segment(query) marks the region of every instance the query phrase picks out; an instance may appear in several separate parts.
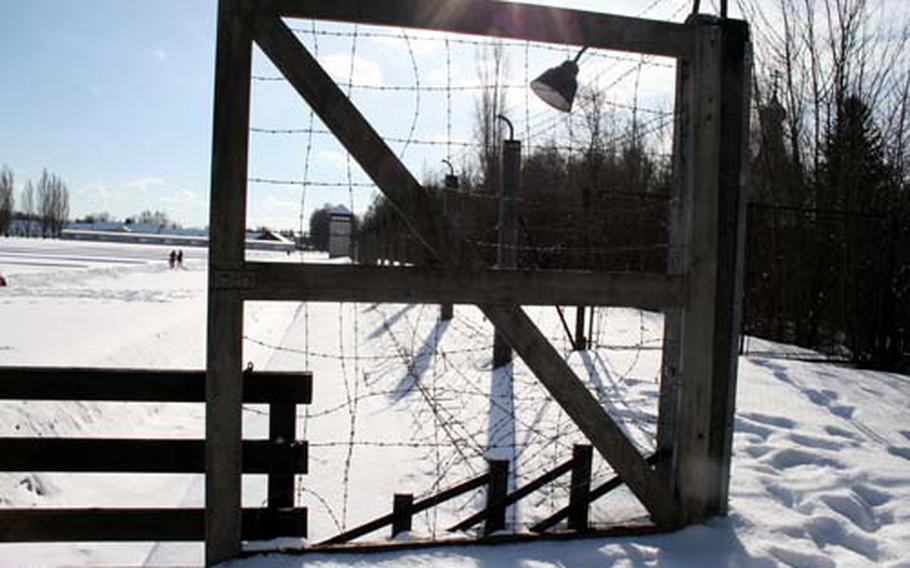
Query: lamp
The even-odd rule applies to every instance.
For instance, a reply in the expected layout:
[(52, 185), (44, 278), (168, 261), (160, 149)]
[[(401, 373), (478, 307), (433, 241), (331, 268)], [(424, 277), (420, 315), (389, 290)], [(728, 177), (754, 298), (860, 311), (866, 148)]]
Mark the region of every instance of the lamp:
[(570, 113), (577, 89), (578, 62), (581, 56), (588, 48), (584, 46), (573, 60), (567, 60), (557, 67), (553, 67), (544, 72), (530, 84), (531, 89), (539, 98), (552, 107), (564, 112)]

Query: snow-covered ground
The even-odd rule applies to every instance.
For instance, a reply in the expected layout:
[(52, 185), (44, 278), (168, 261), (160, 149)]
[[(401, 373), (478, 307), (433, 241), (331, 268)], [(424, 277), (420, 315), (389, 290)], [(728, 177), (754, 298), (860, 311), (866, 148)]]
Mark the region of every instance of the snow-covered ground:
[[(477, 309), (458, 305), (453, 322), (437, 322), (437, 306), (407, 305), (256, 303), (246, 306), (244, 357), (258, 369), (314, 371), (314, 404), (299, 409), (299, 436), (310, 441), (310, 473), (298, 479), (298, 504), (309, 507), (311, 543), (390, 511), (393, 493), (410, 492), (419, 497), (483, 471), (485, 457), (508, 458), (514, 465), (512, 483), (516, 485), (569, 458), (580, 435), (520, 362), (503, 374), (490, 369), (492, 330)], [(368, 555), (347, 554), (267, 555), (232, 563), (243, 568), (314, 566), (681, 566), (867, 566), (910, 567), (910, 377), (758, 356), (741, 358), (730, 517), (664, 536), (477, 547), (457, 547)], [(0, 289), (0, 365), (58, 365), (171, 368), (204, 367), (206, 251), (189, 248), (183, 270), (167, 269), (167, 247), (11, 239), (0, 239), (0, 271), (11, 285)], [(623, 309), (599, 310), (595, 325), (598, 349), (573, 354), (554, 308), (530, 308), (531, 315), (644, 453), (654, 444), (662, 320), (659, 314)], [(0, 436), (203, 437), (202, 405), (22, 402), (0, 402)], [(202, 477), (189, 475), (0, 474), (0, 507), (160, 507), (203, 506)], [(200, 565), (201, 545), (193, 543), (0, 544), (1, 566), (124, 565)], [(414, 535), (443, 537), (445, 528), (473, 512), (484, 500), (480, 491), (414, 518)], [(524, 500), (510, 514), (511, 529), (520, 531), (565, 504), (568, 478)], [(594, 504), (591, 520), (601, 524), (639, 517), (643, 512), (626, 491), (617, 491)], [(249, 438), (264, 438), (268, 424), (265, 406), (245, 407), (244, 433)], [(264, 476), (244, 477), (244, 505), (260, 506), (265, 498)], [(796, 351), (754, 340), (755, 353)], [(611, 475), (609, 468), (595, 459), (595, 484)], [(387, 539), (386, 530), (368, 538)]]

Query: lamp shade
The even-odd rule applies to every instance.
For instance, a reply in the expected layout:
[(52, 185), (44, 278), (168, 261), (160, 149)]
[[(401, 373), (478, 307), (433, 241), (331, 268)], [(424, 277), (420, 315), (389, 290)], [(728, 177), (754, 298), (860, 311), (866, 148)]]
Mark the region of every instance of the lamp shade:
[(531, 83), (531, 89), (539, 98), (551, 106), (563, 112), (570, 112), (577, 90), (577, 76), (579, 69), (575, 61), (567, 60), (560, 65), (547, 70)]

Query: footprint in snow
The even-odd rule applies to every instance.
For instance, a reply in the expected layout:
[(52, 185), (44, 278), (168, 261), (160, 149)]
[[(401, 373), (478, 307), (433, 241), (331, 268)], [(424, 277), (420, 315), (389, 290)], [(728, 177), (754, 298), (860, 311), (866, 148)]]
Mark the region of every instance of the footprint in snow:
[(833, 436), (849, 439), (853, 441), (860, 441), (861, 437), (857, 433), (835, 426), (829, 425), (824, 427), (824, 430), (829, 434)]
[(856, 408), (850, 405), (836, 404), (839, 396), (836, 392), (826, 389), (821, 391), (812, 389), (806, 389), (805, 393), (813, 403), (826, 408), (835, 415), (845, 419), (851, 419)]
[(745, 448), (746, 453), (748, 453), (751, 457), (755, 458), (759, 458), (765, 455), (773, 449), (773, 448), (767, 445), (761, 444), (755, 444)]
[(742, 413), (741, 417), (754, 422), (786, 429), (792, 429), (797, 425), (794, 421), (781, 416), (768, 415), (760, 413), (751, 412), (747, 413)]
[(820, 455), (820, 454), (798, 449), (788, 448), (777, 451), (770, 456), (768, 460), (772, 465), (778, 469), (789, 469), (802, 466), (811, 466), (830, 467), (836, 469), (844, 469), (844, 464), (838, 460)]
[(799, 445), (811, 448), (830, 450), (836, 451), (844, 448), (847, 444), (834, 440), (827, 439), (814, 436), (796, 433), (790, 433), (789, 438)]
[(893, 446), (888, 446), (888, 452), (894, 455), (905, 459), (910, 461), (910, 448), (905, 447)]
[(861, 499), (873, 507), (877, 507), (886, 503), (892, 499), (892, 496), (887, 493), (862, 484), (858, 484), (852, 488), (852, 491)]
[(741, 417), (737, 417), (735, 423), (735, 432), (739, 434), (747, 434), (756, 436), (763, 441), (767, 440), (773, 432), (773, 429), (753, 422)]
[(877, 518), (874, 510), (866, 501), (854, 493), (849, 495), (835, 494), (824, 495), (820, 496), (820, 500), (825, 503), (828, 507), (848, 520), (854, 525), (868, 533), (875, 532), (880, 528), (881, 524)]
[(788, 548), (774, 546), (769, 549), (769, 553), (784, 565), (796, 568), (836, 568), (836, 563), (826, 556), (816, 553), (799, 551)]

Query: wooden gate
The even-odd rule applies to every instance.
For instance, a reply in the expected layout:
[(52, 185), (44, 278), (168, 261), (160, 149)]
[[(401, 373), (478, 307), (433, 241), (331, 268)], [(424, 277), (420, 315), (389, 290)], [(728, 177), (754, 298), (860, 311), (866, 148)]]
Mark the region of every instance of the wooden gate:
[[(750, 61), (748, 27), (744, 22), (696, 15), (683, 24), (483, 0), (219, 0), (211, 197), (206, 405), (206, 560), (211, 565), (240, 555), (243, 523), (240, 507), (242, 460), (241, 434), (243, 305), (246, 300), (467, 303), (478, 306), (648, 511), (656, 526), (668, 530), (726, 512), (736, 374), (736, 337), (739, 329), (745, 207)], [(282, 17), (322, 19), (372, 25), (386, 25), (608, 49), (675, 58), (677, 62), (671, 256), (666, 274), (558, 272), (489, 269), (455, 232), (429, 195), (284, 23)], [(423, 267), (325, 266), (247, 262), (244, 257), (251, 60), (255, 42), (396, 208), (433, 261)], [(630, 306), (663, 309), (666, 316), (658, 439), (659, 453), (667, 457), (654, 466), (643, 457), (519, 306), (556, 304)]]

